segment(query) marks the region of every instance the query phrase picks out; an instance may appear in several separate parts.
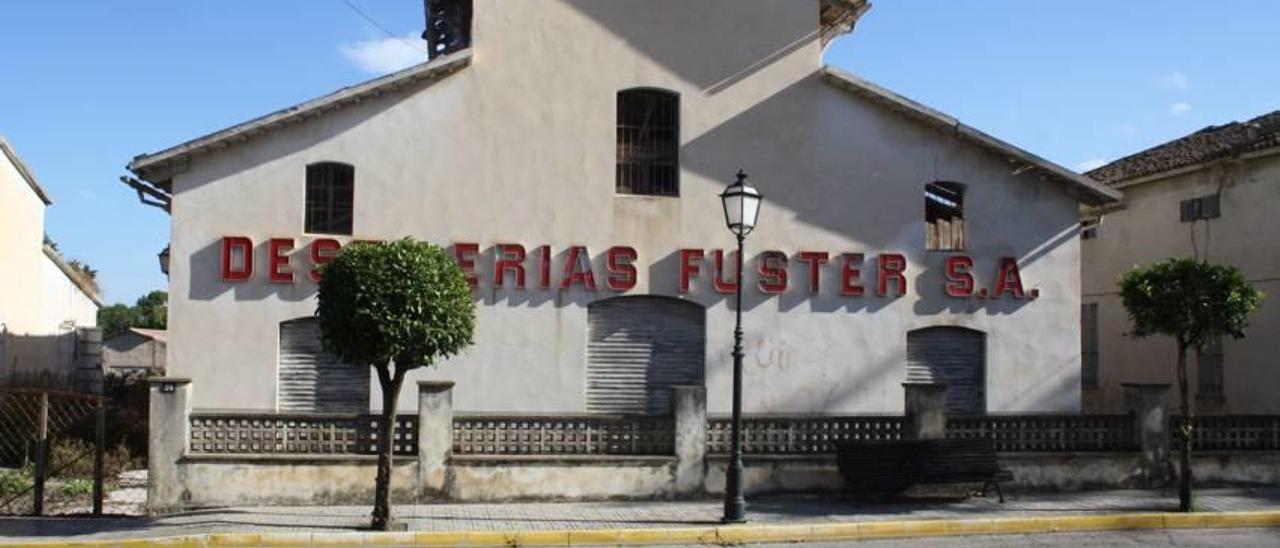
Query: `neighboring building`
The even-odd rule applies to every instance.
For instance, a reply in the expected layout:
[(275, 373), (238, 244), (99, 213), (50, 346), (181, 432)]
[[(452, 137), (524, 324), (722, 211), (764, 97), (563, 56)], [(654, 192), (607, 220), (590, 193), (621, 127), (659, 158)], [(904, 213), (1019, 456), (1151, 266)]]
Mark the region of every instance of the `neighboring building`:
[(107, 374), (130, 374), (139, 373), (147, 375), (164, 374), (167, 348), (167, 330), (131, 328), (126, 331), (106, 339), (103, 343), (103, 365)]
[[(315, 268), (348, 242), (413, 236), (446, 246), (473, 277), (478, 319), (475, 347), (411, 379), (454, 380), (457, 412), (665, 414), (671, 385), (704, 385), (711, 414), (729, 413), (733, 319), (731, 236), (724, 225), (718, 193), (744, 168), (767, 198), (758, 229), (749, 236), (744, 318), (746, 330), (746, 413), (901, 414), (905, 382), (948, 382), (950, 407), (955, 414), (1079, 413), (1080, 301), (1079, 207), (1116, 203), (1120, 193), (822, 62), (826, 42), (849, 30), (867, 5), (862, 0), (655, 0), (630, 2), (478, 0), (434, 3), (449, 15), (429, 35), (434, 60), (131, 161), (132, 173), (172, 199), (168, 375), (190, 378), (196, 410), (230, 409), (265, 412), (368, 412), (378, 396), (367, 369), (344, 367), (322, 351), (315, 319)], [(412, 409), (418, 394), (404, 390), (400, 409)]]
[(1124, 193), (1124, 204), (1090, 212), (1082, 248), (1084, 253), (1083, 370), (1084, 403), (1087, 411), (1110, 413), (1124, 409), (1122, 383), (1170, 383), (1176, 387), (1175, 368), (1177, 353), (1175, 341), (1164, 336), (1138, 340), (1126, 335), (1133, 329), (1117, 291), (1120, 274), (1132, 267), (1174, 257), (1196, 257), (1238, 267), (1257, 288), (1269, 295), (1253, 318), (1245, 339), (1216, 341), (1203, 354), (1190, 357), (1189, 377), (1198, 412), (1240, 414), (1280, 414), (1280, 355), (1276, 351), (1280, 325), (1280, 225), (1280, 115), (1279, 111), (1246, 121), (1211, 127), (1116, 161), (1087, 174)]
[(96, 326), (96, 314), (101, 302), (93, 284), (68, 265), (56, 251), (44, 242), (44, 211), (53, 202), (8, 142), (0, 137), (0, 257), (4, 258), (0, 271), (0, 380), (11, 376), (45, 373), (66, 376), (74, 375), (77, 346), (77, 329)]

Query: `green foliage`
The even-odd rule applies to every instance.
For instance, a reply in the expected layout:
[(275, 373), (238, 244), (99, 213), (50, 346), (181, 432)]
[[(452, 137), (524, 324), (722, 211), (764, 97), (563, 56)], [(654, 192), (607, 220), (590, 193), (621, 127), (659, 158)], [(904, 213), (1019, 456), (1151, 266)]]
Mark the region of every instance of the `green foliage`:
[(326, 348), (350, 363), (366, 366), (393, 363), (401, 370), (433, 365), (438, 359), (450, 357), (472, 344), (475, 323), (474, 300), (464, 273), (442, 249), (429, 243), (408, 238), (388, 243), (356, 243), (349, 246), (324, 268), (319, 290), (317, 311)]
[(5, 497), (19, 494), (24, 492), (32, 486), (31, 474), (30, 470), (16, 469), (2, 469), (0, 472), (0, 497)]
[(100, 308), (97, 317), (97, 323), (104, 331), (104, 337), (109, 337), (122, 333), (130, 328), (167, 329), (167, 292), (157, 290), (140, 297), (132, 307), (121, 303)]
[[(49, 461), (51, 477), (72, 479), (77, 478), (92, 478), (94, 474), (94, 444), (79, 439), (67, 438), (55, 440), (50, 446)], [(142, 463), (132, 455), (127, 447), (122, 444), (104, 452), (104, 475), (107, 479), (114, 478), (124, 471), (142, 468)]]
[(77, 478), (63, 482), (59, 488), (59, 494), (64, 498), (70, 498), (89, 495), (93, 492), (93, 487), (94, 483), (91, 479)]
[(1140, 337), (1155, 335), (1170, 335), (1189, 348), (1202, 349), (1207, 342), (1218, 336), (1242, 338), (1250, 315), (1256, 310), (1264, 296), (1250, 284), (1236, 268), (1187, 258), (1172, 258), (1144, 267), (1136, 267), (1123, 275), (1121, 282), (1121, 297), (1133, 323), (1133, 335)]

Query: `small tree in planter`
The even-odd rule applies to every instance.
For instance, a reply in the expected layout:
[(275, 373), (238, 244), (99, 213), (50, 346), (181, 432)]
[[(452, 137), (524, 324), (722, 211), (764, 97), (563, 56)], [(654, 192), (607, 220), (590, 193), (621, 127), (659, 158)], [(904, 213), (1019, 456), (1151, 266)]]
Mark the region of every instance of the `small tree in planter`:
[(388, 243), (356, 243), (348, 246), (325, 268), (319, 286), (318, 314), (325, 347), (348, 363), (376, 369), (382, 395), (382, 411), (378, 426), (378, 462), (372, 528), (387, 531), (393, 527), (390, 503), (394, 420), (397, 400), (406, 373), (412, 369), (433, 365), (440, 359), (452, 356), (472, 344), (475, 318), (472, 294), (464, 273), (442, 249), (431, 244), (408, 238)]
[(1191, 444), (1194, 413), (1188, 398), (1187, 355), (1189, 350), (1202, 351), (1212, 339), (1228, 335), (1237, 339), (1244, 337), (1249, 317), (1257, 308), (1263, 297), (1236, 268), (1185, 258), (1172, 258), (1144, 267), (1136, 267), (1124, 274), (1120, 284), (1123, 303), (1130, 315), (1134, 327), (1133, 335), (1140, 338), (1155, 335), (1166, 335), (1174, 338), (1178, 348), (1177, 375), (1183, 425), (1179, 433), (1181, 441), (1179, 476), (1180, 510), (1186, 512), (1192, 510), (1191, 499), (1192, 472), (1190, 464)]

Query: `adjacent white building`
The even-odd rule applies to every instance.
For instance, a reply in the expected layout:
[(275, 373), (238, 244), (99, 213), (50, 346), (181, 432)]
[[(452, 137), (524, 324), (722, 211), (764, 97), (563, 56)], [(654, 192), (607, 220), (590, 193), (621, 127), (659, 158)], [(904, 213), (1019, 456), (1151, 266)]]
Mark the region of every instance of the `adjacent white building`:
[[(821, 61), (825, 45), (850, 28), (868, 5), (862, 0), (526, 0), (433, 2), (444, 11), (428, 42), (437, 53), (430, 61), (131, 161), (132, 172), (172, 199), (168, 375), (192, 378), (194, 408), (294, 412), (366, 412), (378, 396), (365, 369), (340, 367), (319, 346), (313, 270), (350, 241), (414, 237), (444, 245), (474, 277), (478, 324), (474, 347), (419, 377), (455, 381), (454, 405), (460, 413), (664, 413), (672, 385), (703, 384), (712, 415), (729, 411), (733, 317), (731, 236), (724, 226), (718, 195), (741, 168), (767, 197), (758, 229), (749, 237), (745, 271), (746, 413), (821, 414), (902, 413), (904, 382), (947, 382), (953, 413), (1072, 413), (1081, 411), (1079, 207), (1113, 204), (1121, 193)], [(406, 389), (402, 409), (417, 396)]]
[(96, 326), (96, 314), (101, 302), (94, 287), (67, 264), (55, 250), (45, 244), (44, 219), (46, 208), (52, 204), (50, 197), (8, 142), (0, 137), (0, 257), (4, 258), (0, 270), (0, 380), (11, 376), (47, 373), (66, 376), (74, 374), (76, 353), (76, 329)]

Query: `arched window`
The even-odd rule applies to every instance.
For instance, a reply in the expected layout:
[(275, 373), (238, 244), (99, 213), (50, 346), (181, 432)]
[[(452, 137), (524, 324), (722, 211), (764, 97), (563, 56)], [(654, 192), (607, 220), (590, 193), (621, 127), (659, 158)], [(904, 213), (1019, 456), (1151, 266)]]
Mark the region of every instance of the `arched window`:
[(680, 386), (702, 386), (704, 382), (705, 356), (705, 309), (697, 304), (669, 297), (651, 296), (625, 296), (594, 302), (588, 306), (588, 331), (586, 405), (588, 411), (594, 413), (663, 415), (670, 411), (672, 387)]
[(961, 327), (940, 326), (915, 330), (907, 333), (907, 383), (929, 383), (947, 384), (946, 407), (948, 415), (980, 415), (985, 413), (985, 333)]
[(621, 194), (671, 196), (679, 196), (679, 96), (672, 92), (655, 89), (632, 89), (619, 92), (617, 96), (617, 142), (616, 193)]
[(308, 165), (306, 169), (305, 208), (305, 232), (311, 234), (344, 235), (352, 235), (353, 217), (354, 167), (348, 164), (333, 162), (322, 162)]
[(965, 189), (963, 184), (951, 182), (935, 182), (925, 186), (926, 250), (964, 250), (967, 245), (966, 227), (963, 213)]

